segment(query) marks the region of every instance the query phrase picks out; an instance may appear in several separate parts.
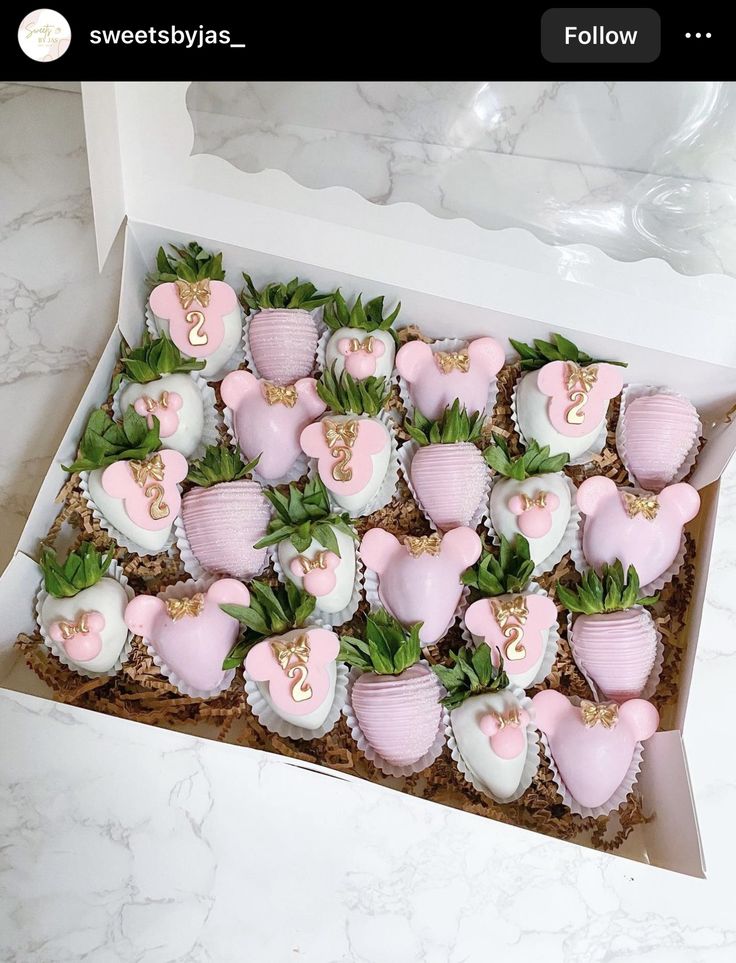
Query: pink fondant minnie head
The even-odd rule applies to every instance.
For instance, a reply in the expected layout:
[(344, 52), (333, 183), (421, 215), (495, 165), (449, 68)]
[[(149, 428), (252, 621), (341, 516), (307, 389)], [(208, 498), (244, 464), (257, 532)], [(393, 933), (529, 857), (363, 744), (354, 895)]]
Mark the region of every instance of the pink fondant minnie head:
[(333, 369), (338, 378), (344, 370), (357, 381), (373, 377), (390, 379), (393, 369), (396, 345), (396, 337), (392, 326), (400, 311), (400, 304), (384, 318), (383, 311), (384, 297), (376, 297), (363, 304), (360, 294), (350, 308), (338, 290), (333, 300), (324, 306), (323, 319), (330, 332), (325, 349), (325, 370)]

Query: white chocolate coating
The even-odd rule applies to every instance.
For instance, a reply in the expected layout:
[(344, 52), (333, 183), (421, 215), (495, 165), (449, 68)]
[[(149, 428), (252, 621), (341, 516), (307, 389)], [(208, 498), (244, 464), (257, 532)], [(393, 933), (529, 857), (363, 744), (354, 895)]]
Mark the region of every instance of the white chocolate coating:
[(490, 498), (490, 520), (495, 531), (511, 542), (520, 531), (518, 525), (519, 517), (513, 513), (508, 504), (515, 495), (525, 495), (532, 497), (543, 491), (555, 494), (559, 500), (559, 507), (551, 513), (552, 524), (548, 533), (538, 538), (528, 538), (531, 558), (536, 565), (548, 557), (564, 537), (571, 513), (571, 494), (565, 475), (560, 472), (532, 476), (522, 481), (508, 478), (499, 479), (493, 486)]
[(195, 381), (186, 373), (178, 373), (163, 376), (155, 381), (146, 384), (128, 383), (120, 393), (119, 404), (122, 414), (141, 397), (148, 396), (158, 401), (163, 391), (174, 392), (182, 397), (183, 406), (178, 412), (179, 425), (174, 433), (163, 438), (164, 446), (178, 451), (188, 458), (194, 453), (202, 437), (204, 422), (204, 413), (202, 395)]
[[(215, 351), (207, 357), (205, 367), (198, 373), (208, 381), (217, 380), (223, 375), (228, 362), (240, 344), (242, 336), (243, 322), (242, 310), (238, 304), (235, 309), (227, 314), (223, 315), (224, 331), (223, 341)], [(160, 332), (169, 336), (169, 321), (159, 317), (150, 311)]]
[(599, 434), (605, 419), (599, 422), (590, 433), (577, 437), (566, 436), (557, 431), (551, 423), (548, 414), (549, 396), (541, 392), (537, 385), (538, 371), (530, 371), (521, 377), (516, 389), (516, 412), (519, 428), (526, 443), (534, 440), (542, 447), (549, 445), (552, 456), (566, 452), (574, 459), (592, 448)]
[(126, 511), (123, 499), (109, 495), (102, 486), (101, 479), (104, 469), (95, 469), (89, 473), (88, 485), (90, 496), (101, 515), (113, 526), (147, 552), (155, 554), (163, 550), (170, 536), (174, 521), (173, 514), (170, 520), (170, 525), (160, 530), (152, 531), (144, 529), (131, 520)]
[(343, 327), (336, 330), (328, 339), (325, 350), (325, 368), (330, 369), (334, 363), (336, 376), (340, 376), (345, 368), (345, 357), (338, 349), (339, 342), (343, 339), (351, 339), (356, 338), (362, 341), (369, 337), (373, 337), (375, 341), (380, 341), (384, 346), (384, 352), (382, 356), (376, 358), (376, 369), (373, 376), (378, 378), (383, 377), (390, 380), (393, 370), (396, 350), (395, 341), (391, 333), (387, 331), (379, 331), (369, 332), (354, 328)]
[[(339, 548), (340, 562), (334, 572), (336, 579), (335, 587), (330, 593), (317, 597), (317, 608), (326, 613), (334, 613), (342, 611), (348, 604), (352, 596), (355, 581), (356, 561), (354, 540), (345, 533), (333, 527)], [(304, 579), (291, 573), (290, 564), (298, 555), (304, 555), (311, 560), (317, 552), (325, 551), (325, 547), (313, 539), (305, 552), (297, 552), (290, 539), (286, 539), (277, 545), (277, 555), (285, 576), (302, 590), (304, 583)]]
[[(332, 661), (326, 667), (329, 679), (329, 695), (319, 707), (305, 715), (296, 715), (285, 712), (281, 709), (276, 707), (270, 697), (269, 690), (269, 683), (256, 682), (257, 687), (264, 699), (278, 716), (288, 723), (306, 730), (314, 730), (319, 728), (325, 721), (333, 705), (336, 687), (336, 662)], [(284, 638), (288, 638), (298, 632), (286, 633)]]

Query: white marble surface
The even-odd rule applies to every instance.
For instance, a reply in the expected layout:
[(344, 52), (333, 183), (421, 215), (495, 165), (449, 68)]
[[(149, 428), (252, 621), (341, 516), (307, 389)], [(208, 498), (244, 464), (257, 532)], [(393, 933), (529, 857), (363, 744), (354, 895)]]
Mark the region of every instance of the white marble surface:
[[(541, 958), (552, 963), (731, 963), (736, 957), (732, 867), (736, 856), (732, 826), (736, 799), (729, 693), (736, 688), (733, 581), (736, 559), (736, 472), (729, 472), (724, 486), (709, 589), (685, 735), (710, 879), (691, 879), (512, 829), (382, 790), (330, 780), (331, 809), (324, 811), (323, 778), (230, 747), (135, 725), (3, 691), (0, 701), (0, 959), (9, 963), (228, 961), (343, 963), (480, 963)], [(99, 279), (96, 274), (79, 98), (73, 93), (0, 86), (0, 194), (3, 198), (0, 282), (0, 403), (14, 415), (7, 420), (0, 469), (2, 552), (6, 559), (65, 424), (113, 321), (117, 262)]]

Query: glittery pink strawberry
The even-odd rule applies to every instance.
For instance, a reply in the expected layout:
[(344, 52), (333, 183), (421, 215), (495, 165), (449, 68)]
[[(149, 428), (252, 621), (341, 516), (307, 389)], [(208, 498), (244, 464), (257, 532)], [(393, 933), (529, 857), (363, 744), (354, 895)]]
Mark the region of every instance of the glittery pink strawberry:
[(701, 431), (701, 424), (697, 411), (690, 401), (682, 396), (665, 390), (661, 390), (633, 398), (625, 404), (617, 428), (617, 447), (623, 458), (627, 468), (637, 484), (646, 489), (657, 492), (675, 479), (697, 442)]

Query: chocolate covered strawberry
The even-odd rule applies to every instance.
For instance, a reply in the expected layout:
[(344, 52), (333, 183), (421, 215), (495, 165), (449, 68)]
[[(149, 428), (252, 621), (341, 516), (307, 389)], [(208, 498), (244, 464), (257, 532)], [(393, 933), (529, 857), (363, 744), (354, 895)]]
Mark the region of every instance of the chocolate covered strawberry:
[(168, 255), (163, 247), (159, 248), (155, 271), (147, 280), (154, 286), (149, 298), (149, 306), (158, 330), (169, 337), (184, 355), (205, 361), (202, 373), (206, 379), (213, 380), (222, 376), (241, 342), (242, 332), (242, 313), (235, 290), (224, 281), (225, 273), (222, 268), (222, 255), (205, 251), (195, 242), (191, 242), (185, 247), (171, 245), (174, 255)]
[(409, 474), (411, 483), (423, 510), (439, 530), (447, 531), (453, 528), (475, 524), (486, 492), (489, 472), (477, 444), (486, 418), (481, 412), (469, 415), (456, 399), (435, 421), (428, 420), (416, 409), (413, 421), (406, 420), (405, 429), (417, 447), (410, 453)]
[(344, 699), (347, 671), (336, 663), (340, 645), (338, 636), (327, 627), (311, 624), (316, 600), (290, 581), (276, 589), (255, 580), (251, 585), (251, 598), (248, 606), (223, 606), (224, 611), (240, 620), (245, 627), (245, 633), (228, 655), (223, 668), (235, 668), (245, 661), (246, 697), (254, 713), (268, 730), (295, 738), (311, 739), (325, 734), (336, 724)]
[(433, 670), (447, 691), (443, 704), (450, 712), (450, 730), (457, 749), (452, 751), (463, 774), (477, 789), (501, 804), (518, 798), (530, 783), (538, 756), (531, 704), (521, 689), (511, 686), (502, 663), (498, 667), (493, 664), (489, 647), (482, 645), (472, 650), (466, 647), (450, 654), (451, 666), (433, 665)]
[[(339, 659), (361, 672), (353, 682), (350, 697), (352, 709), (365, 741), (378, 757), (376, 764), (388, 763), (390, 767), (411, 767), (423, 759), (438, 740), (438, 734), (442, 723), (441, 690), (437, 680), (427, 665), (421, 663), (420, 627), (416, 623), (406, 630), (389, 614), (382, 609), (367, 615), (364, 638), (342, 636)], [(427, 766), (434, 760), (427, 759)]]
[(528, 541), (532, 559), (539, 573), (549, 570), (559, 561), (566, 547), (564, 542), (571, 516), (574, 509), (571, 486), (562, 470), (569, 459), (567, 452), (551, 457), (549, 445), (540, 448), (536, 441), (530, 441), (526, 452), (515, 458), (511, 458), (505, 438), (495, 434), (494, 443), (484, 451), (485, 460), (500, 477), (495, 480), (490, 496), (490, 521), (495, 532), (511, 541), (519, 533)]
[(220, 386), (221, 396), (231, 414), (234, 435), (245, 460), (259, 459), (257, 473), (265, 481), (276, 482), (290, 476), (301, 457), (300, 437), (303, 429), (324, 411), (326, 406), (317, 393), (317, 384), (314, 378), (302, 378), (290, 385), (281, 385), (258, 379), (250, 372), (239, 370), (227, 375)]
[(393, 369), (396, 347), (396, 335), (392, 326), (400, 311), (400, 302), (390, 314), (383, 316), (384, 297), (376, 297), (363, 304), (360, 294), (350, 308), (341, 294), (338, 290), (332, 301), (324, 305), (323, 320), (330, 332), (325, 349), (325, 369), (333, 368), (338, 377), (345, 370), (356, 380), (362, 380), (368, 377), (383, 377), (390, 380)]
[(319, 293), (313, 284), (295, 278), (286, 284), (274, 282), (266, 285), (260, 290), (256, 289), (250, 276), (243, 273), (246, 284), (240, 299), (249, 313), (247, 335), (251, 355), (259, 377), (277, 384), (291, 384), (300, 379), (309, 377), (313, 372), (318, 339), (318, 327), (312, 312), (332, 299), (332, 293)]
[[(200, 445), (204, 426), (204, 404), (199, 379), (191, 374), (203, 370), (205, 361), (183, 356), (175, 344), (165, 334), (154, 340), (146, 333), (140, 346), (130, 350), (125, 344), (121, 355), (122, 373), (116, 381), (122, 384), (118, 406), (122, 412), (132, 405), (137, 413), (146, 418), (149, 429), (153, 427), (153, 417), (158, 418), (161, 437), (167, 447), (179, 451), (188, 459)], [(113, 391), (117, 391), (117, 384), (113, 383)]]
[(379, 498), (391, 467), (392, 437), (388, 427), (380, 417), (390, 394), (390, 387), (384, 378), (369, 377), (358, 382), (345, 370), (338, 379), (333, 368), (324, 373), (317, 386), (319, 396), (329, 409), (320, 421), (306, 427), (301, 433), (300, 444), (305, 454), (316, 460), (317, 473), (330, 493), (333, 502), (354, 517), (369, 513), (389, 502), (392, 491)]
[(223, 445), (208, 447), (203, 458), (191, 463), (186, 481), (194, 485), (182, 498), (181, 517), (181, 529), (197, 562), (204, 571), (248, 581), (262, 571), (267, 561), (265, 548), (255, 546), (265, 535), (271, 514), (270, 507), (259, 484), (248, 477), (258, 460), (244, 464), (238, 453)]
[(315, 598), (317, 611), (331, 617), (348, 607), (355, 589), (356, 569), (355, 543), (357, 535), (347, 515), (332, 513), (327, 492), (320, 477), (308, 480), (302, 492), (293, 482), (285, 494), (277, 489), (267, 489), (264, 493), (276, 512), (268, 525), (268, 532), (258, 543), (259, 549), (275, 545), (279, 566), (284, 577)]
[(572, 589), (557, 585), (557, 598), (570, 612), (579, 613), (572, 624), (569, 641), (575, 661), (603, 699), (619, 702), (640, 697), (651, 676), (657, 655), (658, 635), (651, 615), (644, 607), (655, 604), (658, 596), (640, 596), (638, 574), (632, 565), (625, 574), (621, 562), (617, 560), (613, 565), (604, 565), (601, 578), (591, 569), (582, 578), (581, 584)]
[(40, 563), (44, 578), (44, 587), (39, 597), (38, 614), (41, 633), (47, 645), (64, 663), (80, 674), (94, 677), (109, 674), (127, 653), (130, 636), (124, 620), (125, 607), (132, 595), (125, 578), (115, 566), (115, 575), (108, 574), (113, 555), (112, 548), (104, 557), (90, 542), (83, 542), (78, 548), (70, 552), (62, 565), (50, 548), (43, 552)]
[(148, 427), (147, 420), (128, 406), (121, 422), (114, 422), (103, 409), (97, 409), (91, 414), (81, 441), (77, 461), (64, 469), (69, 472), (79, 472), (93, 506), (100, 513), (102, 526), (117, 530), (127, 547), (142, 554), (154, 554), (162, 551), (170, 538), (174, 522), (180, 511), (181, 499), (179, 485), (186, 476), (188, 468), (186, 459), (180, 452), (160, 447), (159, 420), (154, 414), (152, 428)]
[(464, 615), (464, 622), (476, 644), (486, 644), (491, 651), (494, 664), (499, 665), (502, 659), (511, 683), (525, 689), (542, 681), (551, 666), (553, 655), (549, 651), (551, 634), (557, 623), (557, 611), (554, 602), (530, 579), (534, 568), (527, 541), (518, 534), (511, 544), (502, 536), (498, 556), (485, 552), (476, 566), (466, 571), (462, 578), (464, 584), (470, 586), (476, 599), (468, 607)]
[(523, 441), (528, 445), (533, 438), (542, 446), (549, 446), (552, 456), (565, 452), (574, 459), (599, 449), (597, 442), (605, 425), (609, 401), (620, 393), (623, 387), (622, 362), (606, 362), (595, 360), (561, 335), (554, 334), (549, 342), (535, 339), (532, 345), (509, 339), (520, 356), (522, 373), (515, 391), (515, 404), (518, 427)]

